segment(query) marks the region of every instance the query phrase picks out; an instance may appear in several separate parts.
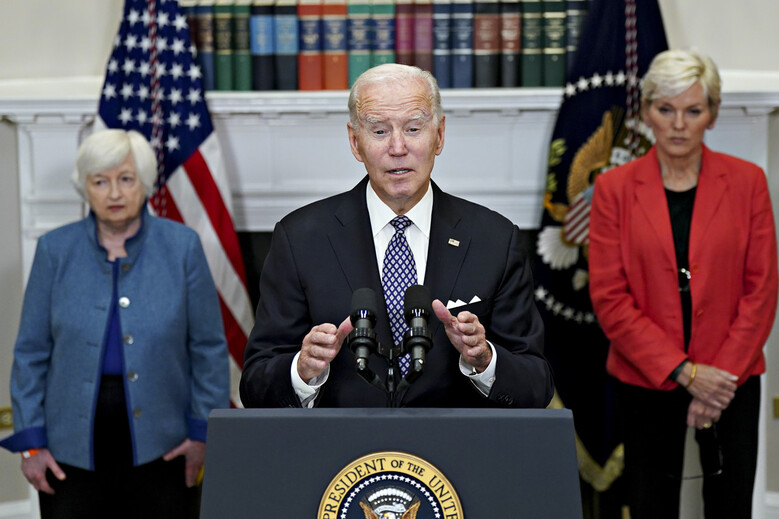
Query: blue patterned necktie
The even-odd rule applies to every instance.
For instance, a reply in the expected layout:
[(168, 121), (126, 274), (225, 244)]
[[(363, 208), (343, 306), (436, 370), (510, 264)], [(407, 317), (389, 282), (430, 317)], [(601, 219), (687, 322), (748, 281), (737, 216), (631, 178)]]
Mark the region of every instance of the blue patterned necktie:
[[(386, 304), (395, 346), (400, 345), (407, 326), (403, 315), (405, 290), (410, 286), (417, 284), (417, 273), (414, 258), (405, 236), (404, 231), (412, 222), (407, 216), (397, 216), (391, 222), (396, 231), (388, 245), (384, 259), (382, 273), (382, 281)], [(400, 358), (401, 375), (405, 375), (408, 370), (410, 361), (408, 353)]]

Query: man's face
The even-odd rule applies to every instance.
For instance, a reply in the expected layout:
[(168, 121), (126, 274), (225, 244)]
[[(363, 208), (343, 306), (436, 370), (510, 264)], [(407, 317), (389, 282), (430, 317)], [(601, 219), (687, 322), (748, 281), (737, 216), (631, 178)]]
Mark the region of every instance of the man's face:
[(365, 165), (372, 187), (382, 201), (399, 214), (404, 214), (420, 200), (427, 190), (436, 155), (441, 153), (444, 143), (444, 117), (436, 128), (434, 122), (427, 82), (420, 80), (409, 84), (396, 81), (367, 85), (362, 89), (360, 102), (357, 108), (359, 116), (359, 132), (348, 126), (351, 149), (356, 159)]

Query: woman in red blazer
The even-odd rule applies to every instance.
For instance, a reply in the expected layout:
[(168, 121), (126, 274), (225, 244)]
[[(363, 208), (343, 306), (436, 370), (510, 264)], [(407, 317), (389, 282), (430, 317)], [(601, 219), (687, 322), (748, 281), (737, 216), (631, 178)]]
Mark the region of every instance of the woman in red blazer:
[(765, 371), (763, 347), (773, 324), (777, 301), (777, 249), (772, 210), (765, 175), (758, 166), (708, 149), (702, 142), (705, 131), (714, 126), (720, 102), (720, 83), (716, 67), (710, 59), (687, 51), (667, 51), (655, 57), (642, 83), (642, 118), (655, 135), (656, 145), (643, 157), (597, 176), (591, 211), (589, 260), (591, 297), (597, 318), (610, 341), (606, 370), (620, 381), (619, 405), (625, 449), (625, 471), (631, 519), (678, 517), (686, 428), (694, 426), (701, 453), (705, 518), (750, 516), (757, 455), (760, 390), (759, 375)]

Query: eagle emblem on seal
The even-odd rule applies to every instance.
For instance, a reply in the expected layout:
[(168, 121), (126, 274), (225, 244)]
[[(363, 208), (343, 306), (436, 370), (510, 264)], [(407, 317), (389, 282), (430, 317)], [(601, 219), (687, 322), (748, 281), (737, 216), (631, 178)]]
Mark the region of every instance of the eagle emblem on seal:
[(416, 519), (421, 503), (418, 498), (401, 488), (393, 487), (383, 487), (371, 493), (359, 503), (364, 513), (366, 519)]

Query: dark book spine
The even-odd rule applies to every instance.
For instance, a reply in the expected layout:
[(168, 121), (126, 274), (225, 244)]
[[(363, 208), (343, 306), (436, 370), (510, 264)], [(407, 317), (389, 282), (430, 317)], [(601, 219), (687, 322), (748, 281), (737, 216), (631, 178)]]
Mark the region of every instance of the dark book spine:
[(251, 0), (240, 0), (235, 3), (233, 11), (233, 42), (234, 46), (233, 57), (234, 79), (233, 89), (237, 91), (248, 91), (252, 89), (252, 67), (250, 22), (251, 12)]
[(473, 88), (473, 43), (474, 39), (473, 32), (473, 26), (474, 6), (472, 0), (453, 0), (452, 9), (452, 88)]
[(252, 89), (257, 90), (273, 90), (275, 83), (275, 69), (274, 65), (275, 43), (273, 9), (273, 0), (255, 0), (251, 7), (250, 29), (251, 33), (252, 77)]
[(414, 0), (414, 65), (422, 69), (432, 72), (433, 68), (433, 8), (431, 0)]
[(213, 1), (201, 0), (195, 8), (195, 15), (197, 22), (197, 33), (195, 43), (198, 50), (198, 61), (201, 67), (203, 75), (203, 84), (205, 90), (215, 90), (215, 57), (214, 34), (214, 5)]
[(452, 46), (451, 42), (452, 26), (452, 7), (451, 0), (433, 0), (433, 72), (438, 84), (439, 88), (452, 88)]
[(566, 59), (565, 35), (566, 31), (566, 17), (565, 0), (543, 0), (544, 9), (543, 18), (543, 54), (544, 86), (561, 86), (565, 83)]
[(274, 7), (275, 48), (276, 52), (275, 58), (276, 86), (277, 90), (298, 90), (298, 63), (299, 41), (297, 10), (296, 0), (276, 0)]
[(414, 37), (414, 5), (412, 0), (397, 0), (395, 4), (396, 28), (396, 59), (398, 63), (409, 65), (414, 65), (414, 50), (415, 46)]
[(543, 86), (543, 58), (542, 54), (543, 22), (543, 5), (541, 0), (521, 0), (521, 83), (521, 87), (538, 87)]
[(581, 29), (583, 22), (587, 12), (589, 0), (566, 0), (566, 34), (565, 38), (566, 44), (566, 67), (568, 71), (572, 67), (579, 44)]
[(375, 66), (386, 63), (394, 63), (396, 60), (396, 26), (395, 5), (393, 0), (371, 0), (371, 66)]
[(199, 46), (197, 44), (197, 25), (198, 23), (196, 10), (197, 2), (196, 0), (179, 0), (179, 4), (183, 13), (186, 17), (187, 21), (188, 31), (191, 43), (196, 49), (195, 55), (197, 61), (197, 50)]
[(233, 90), (234, 86), (233, 39), (233, 2), (230, 0), (217, 0), (214, 7), (214, 28), (215, 50), (215, 89), (221, 91), (226, 91)]
[(490, 88), (499, 86), (500, 68), (500, 5), (497, 0), (475, 0), (474, 5), (474, 16), (473, 20), (474, 28), (474, 86), (480, 88)]
[(502, 87), (516, 87), (520, 86), (520, 75), (521, 19), (519, 0), (501, 0), (501, 62), (500, 66), (501, 74), (501, 81), (500, 83)]

